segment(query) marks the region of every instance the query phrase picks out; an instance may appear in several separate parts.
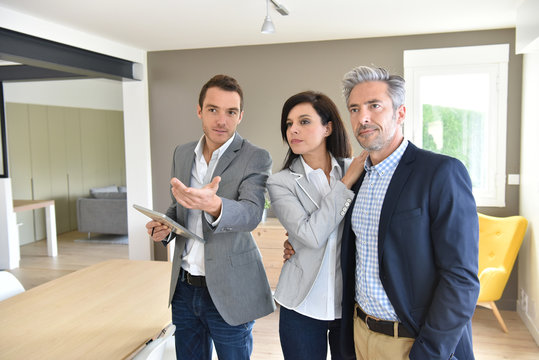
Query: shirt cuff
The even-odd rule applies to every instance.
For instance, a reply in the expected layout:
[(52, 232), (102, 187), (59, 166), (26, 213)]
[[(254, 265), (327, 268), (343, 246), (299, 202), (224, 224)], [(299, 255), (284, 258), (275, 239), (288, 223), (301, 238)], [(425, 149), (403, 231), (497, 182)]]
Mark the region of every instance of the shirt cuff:
[(206, 220), (213, 228), (217, 227), (222, 217), (222, 208), (221, 206), (221, 211), (218, 218), (216, 219), (211, 215), (205, 212), (204, 213)]
[(168, 237), (164, 239), (161, 241), (164, 246), (167, 246), (169, 242), (173, 240), (174, 236), (173, 238), (173, 232), (171, 231), (168, 236)]

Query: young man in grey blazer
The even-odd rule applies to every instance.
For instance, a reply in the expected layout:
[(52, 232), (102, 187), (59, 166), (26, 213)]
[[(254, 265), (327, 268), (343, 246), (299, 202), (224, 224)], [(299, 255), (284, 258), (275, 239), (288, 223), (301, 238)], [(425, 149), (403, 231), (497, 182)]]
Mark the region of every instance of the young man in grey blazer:
[(216, 75), (205, 84), (200, 93), (197, 113), (202, 122), (203, 135), (201, 140), (178, 146), (175, 150), (173, 158), (171, 187), (172, 203), (167, 211), (167, 215), (202, 238), (203, 242), (170, 233), (170, 229), (154, 221), (149, 222), (146, 226), (154, 241), (164, 241), (176, 240), (173, 261), (170, 296), (173, 322), (176, 327), (175, 339), (177, 359), (212, 359), (212, 340), (220, 359), (249, 359), (252, 351), (252, 328), (255, 320), (273, 312), (275, 308), (270, 288), (256, 243), (250, 233), (260, 222), (263, 210), (265, 185), (270, 172), (271, 160), (268, 152), (251, 144), (237, 133), (236, 129), (243, 116), (243, 93), (236, 80), (226, 75)]

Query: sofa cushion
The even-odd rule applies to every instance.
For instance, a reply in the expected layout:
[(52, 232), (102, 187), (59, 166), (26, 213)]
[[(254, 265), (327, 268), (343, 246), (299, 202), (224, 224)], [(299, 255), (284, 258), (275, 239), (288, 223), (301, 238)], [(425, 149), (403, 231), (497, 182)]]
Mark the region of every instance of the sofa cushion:
[(89, 190), (90, 194), (91, 197), (95, 197), (94, 195), (98, 193), (118, 193), (118, 187), (114, 185), (112, 186), (100, 187), (92, 188)]
[(114, 192), (96, 192), (98, 193), (93, 193), (92, 197), (98, 199), (125, 199), (127, 198), (127, 194), (126, 193)]

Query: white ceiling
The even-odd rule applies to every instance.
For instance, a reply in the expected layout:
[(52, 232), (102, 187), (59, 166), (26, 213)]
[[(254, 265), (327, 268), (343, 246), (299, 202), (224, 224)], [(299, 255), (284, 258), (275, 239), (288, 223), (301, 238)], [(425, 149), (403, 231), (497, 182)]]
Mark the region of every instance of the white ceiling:
[(523, 0), (325, 0), (277, 0), (291, 12), (289, 16), (281, 16), (270, 3), (270, 15), (276, 27), (276, 33), (267, 35), (259, 33), (267, 10), (265, 0), (85, 0), (0, 0), (0, 6), (57, 23), (128, 45), (150, 51), (310, 41), (404, 35), (515, 27), (517, 9)]

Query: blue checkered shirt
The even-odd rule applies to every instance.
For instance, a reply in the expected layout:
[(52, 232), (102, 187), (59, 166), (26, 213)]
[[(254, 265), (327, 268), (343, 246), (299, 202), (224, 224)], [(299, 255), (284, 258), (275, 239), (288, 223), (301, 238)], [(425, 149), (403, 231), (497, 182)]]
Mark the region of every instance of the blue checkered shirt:
[(378, 246), (379, 218), (387, 189), (397, 166), (408, 144), (408, 140), (403, 140), (400, 146), (388, 157), (378, 164), (373, 166), (368, 157), (365, 163), (365, 176), (357, 196), (351, 219), (352, 229), (356, 236), (356, 268), (355, 299), (364, 312), (370, 315), (384, 320), (399, 321), (394, 309), (387, 296), (379, 277)]

